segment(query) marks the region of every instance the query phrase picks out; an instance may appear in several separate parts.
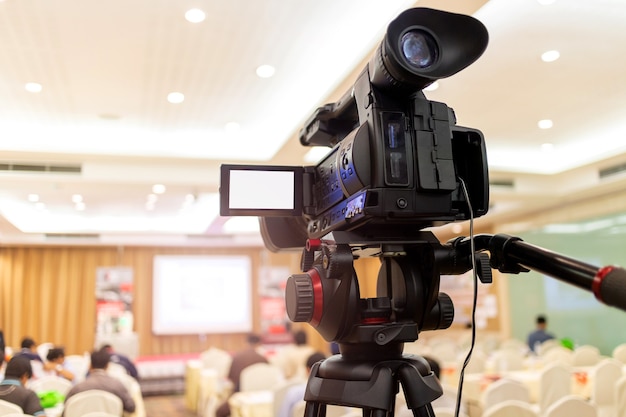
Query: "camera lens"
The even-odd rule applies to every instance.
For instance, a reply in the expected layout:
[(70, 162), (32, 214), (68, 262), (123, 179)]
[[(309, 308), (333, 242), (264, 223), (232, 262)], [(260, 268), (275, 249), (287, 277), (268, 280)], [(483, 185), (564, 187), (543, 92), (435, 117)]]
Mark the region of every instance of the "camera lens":
[(403, 55), (406, 60), (411, 66), (422, 69), (431, 66), (436, 62), (438, 55), (438, 50), (436, 42), (430, 34), (420, 30), (412, 30), (403, 35), (400, 42)]

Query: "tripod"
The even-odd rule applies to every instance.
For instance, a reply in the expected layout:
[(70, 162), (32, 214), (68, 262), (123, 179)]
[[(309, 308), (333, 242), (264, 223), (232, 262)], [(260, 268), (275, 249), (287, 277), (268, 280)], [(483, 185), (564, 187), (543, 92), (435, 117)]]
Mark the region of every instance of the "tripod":
[[(434, 416), (430, 403), (443, 394), (441, 386), (426, 360), (420, 356), (402, 355), (402, 342), (385, 348), (384, 352), (376, 347), (359, 345), (347, 347), (348, 353), (333, 356), (313, 366), (308, 380), (304, 398), (306, 402), (304, 417), (325, 417), (327, 404), (360, 408), (363, 410), (363, 417), (393, 417), (396, 397), (402, 385), (407, 405), (415, 417), (430, 417)], [(359, 359), (366, 350), (368, 358), (372, 356), (377, 359)], [(379, 352), (371, 352), (372, 348)], [(357, 359), (350, 359), (351, 355)]]

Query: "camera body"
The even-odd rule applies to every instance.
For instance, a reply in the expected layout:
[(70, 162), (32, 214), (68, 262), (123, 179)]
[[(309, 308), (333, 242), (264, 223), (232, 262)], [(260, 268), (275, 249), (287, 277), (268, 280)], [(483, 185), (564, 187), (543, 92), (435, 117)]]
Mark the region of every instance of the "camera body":
[[(485, 27), (472, 17), (429, 9), (418, 8), (405, 11), (389, 24), (385, 37), (351, 88), (337, 101), (318, 108), (305, 123), (298, 136), (302, 146), (327, 146), (332, 149), (317, 165), (305, 167), (222, 165), (221, 215), (255, 215), (261, 217), (262, 233), (266, 246), (272, 250), (301, 249), (308, 238), (320, 238), (334, 231), (351, 231), (369, 239), (385, 236), (389, 239), (397, 239), (426, 227), (469, 219), (470, 206), (475, 217), (486, 214), (489, 202), (488, 171), (484, 138), (479, 130), (457, 126), (453, 110), (443, 103), (427, 100), (422, 89), (438, 79), (452, 75), (475, 61), (485, 49), (488, 36)], [(234, 194), (255, 195), (265, 189), (270, 195), (289, 193), (291, 204), (275, 206), (253, 203), (234, 207), (230, 200)], [(268, 178), (264, 184), (259, 181), (264, 172), (291, 173), (292, 191)], [(233, 171), (250, 174), (249, 190), (234, 190), (230, 180)], [(462, 191), (461, 179), (468, 190)]]

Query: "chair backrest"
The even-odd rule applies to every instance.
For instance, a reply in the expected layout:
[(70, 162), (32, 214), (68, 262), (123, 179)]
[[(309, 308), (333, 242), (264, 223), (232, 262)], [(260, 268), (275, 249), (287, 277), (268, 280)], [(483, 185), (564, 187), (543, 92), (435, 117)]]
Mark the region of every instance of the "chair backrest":
[(30, 380), (28, 383), (28, 388), (38, 393), (49, 391), (56, 391), (62, 395), (65, 396), (73, 386), (72, 382), (64, 378), (54, 375), (47, 375), (38, 379)]
[(64, 361), (64, 366), (74, 374), (74, 383), (82, 382), (85, 378), (90, 366), (90, 358), (84, 355), (66, 355)]
[(549, 339), (539, 344), (535, 349), (536, 354), (540, 356), (543, 356), (554, 347), (563, 347), (558, 339)]
[(548, 364), (541, 372), (539, 384), (539, 403), (540, 409), (543, 413), (552, 404), (561, 398), (571, 394), (571, 388), (572, 372), (570, 368), (560, 363)]
[(481, 417), (538, 417), (538, 412), (527, 402), (516, 400), (505, 400), (492, 406), (484, 411)]
[(39, 344), (36, 349), (39, 356), (43, 361), (46, 361), (47, 355), (49, 350), (53, 348), (54, 348), (54, 344), (50, 342), (46, 342)]
[(271, 364), (263, 363), (256, 363), (243, 369), (240, 376), (240, 391), (245, 392), (249, 391), (270, 390), (284, 382), (284, 377), (280, 368)]
[(465, 369), (465, 374), (472, 373), (483, 373), (486, 368), (487, 360), (484, 354), (480, 352), (474, 352), (471, 357), (469, 362)]
[(201, 353), (200, 359), (202, 363), (202, 368), (208, 368), (215, 369), (218, 373), (219, 378), (225, 378), (228, 374), (232, 360), (232, 357), (227, 351), (212, 347)]
[(617, 360), (623, 363), (624, 364), (626, 364), (626, 342), (615, 347), (612, 352), (612, 357)]
[(505, 378), (494, 382), (486, 388), (482, 395), (482, 406), (484, 411), (486, 411), (493, 406), (507, 400), (516, 400), (528, 403), (530, 403), (530, 396), (529, 389), (521, 382)]
[(601, 359), (600, 351), (597, 347), (590, 345), (582, 345), (575, 349), (572, 355), (572, 365), (577, 366), (593, 366), (597, 364)]
[(615, 409), (617, 414), (616, 417), (626, 417), (626, 375), (621, 377), (616, 383), (614, 391), (615, 399)]
[(89, 412), (102, 411), (121, 417), (123, 410), (123, 404), (121, 399), (113, 394), (102, 390), (88, 390), (75, 394), (66, 400), (64, 410), (63, 417), (82, 417)]
[(507, 371), (522, 370), (524, 367), (524, 355), (520, 351), (516, 351), (511, 349), (499, 349), (493, 353), (493, 358), (494, 370), (499, 371)]
[(570, 350), (562, 346), (554, 346), (541, 356), (546, 364), (555, 363), (560, 363), (568, 365), (572, 365), (573, 361), (573, 351)]
[(303, 383), (300, 381), (289, 380), (273, 388), (274, 393), (273, 398), (273, 416), (278, 416), (279, 414), (287, 393), (291, 388), (297, 385)]
[(615, 359), (609, 358), (604, 359), (594, 367), (592, 371), (593, 375), (593, 381), (591, 395), (591, 400), (595, 402), (598, 406), (611, 405), (616, 401), (614, 388), (617, 382), (622, 376), (622, 370), (623, 364)]
[(17, 405), (10, 402), (4, 400), (0, 400), (0, 416), (7, 414), (14, 413), (23, 414), (23, 411), (21, 407)]
[(579, 417), (597, 417), (597, 409), (595, 405), (581, 397), (574, 395), (569, 395), (558, 400), (548, 408), (544, 414), (545, 417), (570, 417), (574, 416)]

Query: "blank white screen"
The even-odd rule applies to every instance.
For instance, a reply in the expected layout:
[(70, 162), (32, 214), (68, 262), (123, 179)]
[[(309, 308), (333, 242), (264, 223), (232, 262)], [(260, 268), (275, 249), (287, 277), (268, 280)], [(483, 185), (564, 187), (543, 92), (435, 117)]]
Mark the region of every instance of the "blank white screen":
[(153, 305), (152, 328), (155, 335), (178, 334), (198, 334), (248, 332), (252, 330), (251, 273), (250, 258), (241, 256), (175, 256), (163, 255), (154, 257), (153, 286)]
[(270, 171), (248, 170), (230, 170), (229, 197), (229, 208), (234, 209), (294, 209), (294, 189), (295, 183), (293, 171)]

